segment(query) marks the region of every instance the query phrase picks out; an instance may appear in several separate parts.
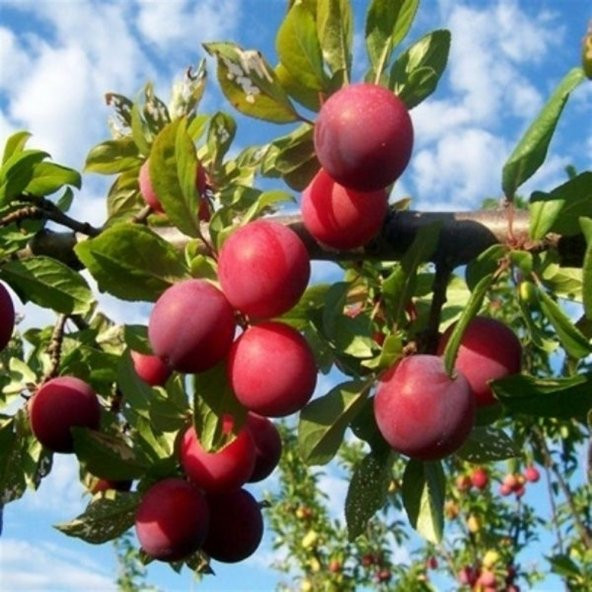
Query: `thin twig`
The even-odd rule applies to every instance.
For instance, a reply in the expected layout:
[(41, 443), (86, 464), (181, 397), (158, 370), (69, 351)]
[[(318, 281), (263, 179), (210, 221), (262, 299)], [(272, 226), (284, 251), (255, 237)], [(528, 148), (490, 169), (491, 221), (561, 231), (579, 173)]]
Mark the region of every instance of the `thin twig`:
[(60, 314), (58, 317), (52, 333), (51, 339), (46, 351), (50, 358), (50, 365), (47, 371), (42, 378), (42, 383), (57, 376), (61, 360), (61, 350), (63, 341), (65, 325), (68, 315)]

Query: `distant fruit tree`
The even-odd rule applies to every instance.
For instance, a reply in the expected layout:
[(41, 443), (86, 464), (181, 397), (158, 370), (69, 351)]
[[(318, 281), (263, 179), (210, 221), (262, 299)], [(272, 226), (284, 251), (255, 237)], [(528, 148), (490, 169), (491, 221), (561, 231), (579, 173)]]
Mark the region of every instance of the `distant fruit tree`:
[[(147, 84), (139, 102), (111, 92), (106, 99), (113, 108), (112, 137), (89, 150), (84, 171), (115, 177), (106, 197), (107, 221), (99, 228), (67, 214), (82, 182), (79, 172), (53, 162), (45, 152), (27, 147), (30, 133), (17, 132), (5, 141), (0, 176), (0, 277), (23, 303), (31, 301), (56, 316), (54, 325), (18, 331), (11, 294), (0, 286), (1, 405), (0, 428), (0, 494), (4, 506), (37, 486), (50, 471), (54, 453), (75, 454), (90, 498), (85, 513), (56, 527), (67, 535), (96, 545), (135, 533), (140, 562), (159, 560), (206, 575), (220, 562), (235, 563), (257, 552), (266, 524), (273, 532), (285, 590), (434, 590), (439, 585), (484, 592), (525, 590), (553, 571), (570, 590), (586, 590), (592, 580), (592, 518), (588, 460), (592, 398), (592, 172), (567, 168), (565, 182), (549, 192), (536, 191), (525, 201), (516, 193), (544, 162), (553, 133), (573, 90), (592, 76), (592, 31), (584, 39), (581, 64), (570, 68), (512, 152), (501, 170), (502, 200), (477, 212), (425, 213), (410, 210), (410, 201), (388, 198), (412, 157), (414, 133), (410, 111), (434, 92), (447, 63), (451, 33), (437, 29), (399, 50), (417, 12), (419, 0), (370, 0), (364, 29), (368, 68), (362, 80), (352, 80), (353, 17), (349, 0), (292, 0), (275, 39), (279, 62), (273, 67), (260, 52), (223, 41), (203, 45), (217, 65), (217, 82), (233, 108), (247, 116), (288, 126), (289, 131), (266, 144), (235, 150), (236, 121), (227, 113), (202, 114), (198, 108), (207, 82), (205, 61), (189, 71), (166, 105)], [(152, 303), (147, 326), (115, 323), (100, 311), (88, 277), (104, 292), (125, 301)], [(320, 467), (331, 462), (348, 482), (343, 524), (322, 488)], [(336, 261), (342, 271), (337, 283), (310, 283), (311, 260)], [(263, 500), (256, 500), (247, 488), (276, 470), (278, 487)], [(542, 535), (554, 538), (535, 563), (520, 553)], [(331, 389), (314, 397), (319, 372), (336, 378)], [(141, 570), (135, 563), (124, 580), (129, 590)], [(531, 487), (538, 487), (536, 508), (522, 497)]]

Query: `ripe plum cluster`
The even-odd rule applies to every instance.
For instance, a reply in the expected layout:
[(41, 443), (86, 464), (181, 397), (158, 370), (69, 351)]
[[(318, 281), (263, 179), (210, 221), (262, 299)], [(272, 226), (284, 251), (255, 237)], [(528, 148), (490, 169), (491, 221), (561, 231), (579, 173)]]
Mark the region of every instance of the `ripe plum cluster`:
[(362, 83), (347, 86), (334, 93), (323, 105), (315, 122), (314, 135), (315, 152), (322, 167), (302, 194), (301, 209), (304, 226), (317, 241), (336, 249), (353, 249), (365, 245), (380, 231), (388, 209), (388, 187), (401, 176), (410, 159), (413, 143), (413, 127), (406, 105), (391, 90), (375, 84)]

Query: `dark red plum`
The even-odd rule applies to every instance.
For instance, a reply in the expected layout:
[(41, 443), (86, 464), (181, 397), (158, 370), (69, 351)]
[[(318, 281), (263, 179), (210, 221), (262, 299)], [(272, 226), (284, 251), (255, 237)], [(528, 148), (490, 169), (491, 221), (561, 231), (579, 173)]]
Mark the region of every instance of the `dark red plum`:
[(317, 370), (312, 352), (307, 342), (301, 334), (290, 326), (278, 322), (268, 321), (249, 327), (233, 344), (228, 360), (228, 371), (230, 383), (237, 398), (246, 408), (256, 413), (269, 417), (281, 417), (289, 415), (301, 409), (309, 400), (313, 393), (317, 378)]
[(232, 233), (220, 249), (218, 275), (222, 289), (232, 306), (252, 318), (265, 319), (281, 315), (293, 307), (298, 301), (306, 288), (310, 275), (310, 258), (303, 242), (294, 231), (276, 222), (263, 220), (258, 220), (247, 224)]
[(181, 281), (167, 289), (156, 302), (149, 319), (148, 332), (149, 340), (154, 354), (174, 370), (189, 373), (198, 373), (210, 369), (227, 356), (233, 340), (236, 324), (233, 310), (222, 292), (208, 282), (198, 279)]
[(255, 446), (255, 466), (248, 482), (258, 482), (264, 479), (270, 475), (278, 464), (281, 456), (282, 448), (282, 441), (278, 430), (271, 420), (265, 417), (249, 412), (247, 416), (247, 424), (252, 436)]
[[(194, 427), (190, 427), (183, 435), (180, 448), (180, 460), (184, 471), (191, 481), (207, 492), (221, 492), (236, 489), (245, 483), (251, 477), (255, 464), (255, 445), (250, 431), (246, 425), (239, 432), (235, 439), (221, 449), (215, 452), (207, 452), (202, 446), (196, 434)], [(228, 433), (232, 426), (232, 420), (225, 422), (224, 431)]]
[[(522, 347), (519, 340), (512, 330), (500, 321), (488, 317), (476, 316), (468, 325), (462, 337), (456, 360), (455, 366), (467, 379), (474, 395), (478, 406), (493, 405), (496, 401), (489, 383), (494, 380), (520, 372), (521, 366)], [(439, 342), (438, 353), (443, 353), (454, 326), (450, 326), (446, 331)]]
[(165, 561), (177, 561), (197, 551), (205, 540), (210, 521), (208, 505), (203, 494), (196, 486), (178, 478), (169, 478), (158, 482), (149, 489), (143, 496), (137, 510), (135, 520), (135, 530), (142, 549), (152, 558)]
[(150, 354), (145, 354), (135, 351), (131, 351), (131, 355), (135, 371), (142, 380), (151, 386), (164, 386), (171, 373), (171, 369), (158, 357)]
[(75, 427), (84, 427), (98, 430), (100, 423), (100, 406), (98, 398), (91, 386), (85, 382), (73, 376), (61, 376), (49, 380), (40, 387), (30, 400), (28, 405), (31, 428), (36, 438), (47, 448), (55, 452), (74, 452), (73, 439), (70, 428)]
[(11, 339), (15, 323), (15, 312), (13, 303), (10, 294), (3, 284), (0, 284), (0, 351), (4, 350)]
[(474, 425), (475, 413), (475, 403), (467, 381), (460, 372), (453, 379), (446, 375), (442, 357), (430, 355), (413, 355), (403, 359), (386, 372), (380, 379), (374, 402), (374, 412), (379, 430), (389, 445), (395, 450), (412, 458), (426, 461), (441, 459), (458, 449), (465, 441)]
[(384, 87), (372, 84), (362, 83), (344, 87), (332, 95), (323, 105), (315, 122), (314, 139), (316, 154), (322, 166), (335, 181), (346, 187), (362, 191), (372, 191), (385, 188), (394, 182), (402, 173), (410, 160), (413, 144), (413, 125), (406, 106), (394, 93)]
[(321, 169), (302, 194), (301, 209), (304, 225), (316, 240), (335, 249), (353, 249), (364, 245), (377, 235), (381, 228), (388, 210), (388, 195), (383, 189), (367, 192), (347, 188), (334, 181), (325, 170)]
[(243, 489), (220, 494), (208, 494), (207, 499), (210, 512), (210, 527), (202, 549), (212, 558), (218, 561), (228, 563), (234, 563), (244, 560), (255, 552), (261, 542), (264, 527), (262, 514), (259, 505), (250, 493)]

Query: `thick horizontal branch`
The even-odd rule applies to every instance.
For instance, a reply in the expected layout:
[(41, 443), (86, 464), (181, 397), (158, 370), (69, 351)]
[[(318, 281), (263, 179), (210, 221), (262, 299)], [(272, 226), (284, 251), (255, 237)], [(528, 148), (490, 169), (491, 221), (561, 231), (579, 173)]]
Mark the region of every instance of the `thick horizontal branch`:
[[(480, 210), (465, 212), (427, 212), (406, 211), (390, 213), (379, 237), (364, 248), (351, 251), (337, 251), (317, 243), (306, 230), (299, 215), (272, 217), (277, 221), (290, 227), (302, 238), (308, 249), (312, 259), (340, 261), (349, 260), (398, 260), (406, 251), (421, 229), (436, 223), (440, 225), (438, 245), (431, 257), (432, 262), (444, 262), (451, 267), (466, 264), (492, 245), (500, 243), (526, 247), (535, 250), (542, 250), (552, 247), (558, 248), (563, 265), (581, 265), (585, 245), (582, 237), (562, 237), (550, 234), (545, 240), (534, 243), (528, 240), (529, 217), (527, 211), (515, 211), (510, 229), (507, 212), (503, 210)], [(72, 249), (79, 237), (75, 233), (55, 233), (47, 230), (35, 241), (33, 254), (43, 254), (57, 258), (71, 265), (74, 256)], [(153, 230), (170, 243), (180, 249), (184, 248), (190, 238), (174, 227), (154, 227)]]

